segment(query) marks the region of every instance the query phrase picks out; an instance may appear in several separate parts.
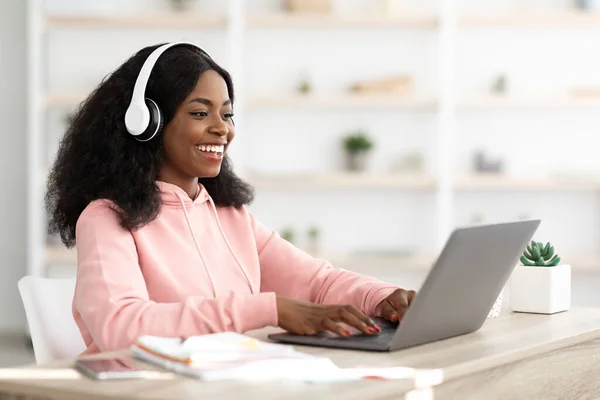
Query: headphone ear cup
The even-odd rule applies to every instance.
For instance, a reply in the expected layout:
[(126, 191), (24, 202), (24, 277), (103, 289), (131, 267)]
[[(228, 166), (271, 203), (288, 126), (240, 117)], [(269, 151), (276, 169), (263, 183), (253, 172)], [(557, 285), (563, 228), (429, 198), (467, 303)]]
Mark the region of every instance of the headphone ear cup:
[(145, 142), (152, 139), (162, 130), (164, 123), (163, 117), (157, 104), (152, 100), (148, 98), (145, 98), (145, 103), (149, 111), (150, 117), (149, 123), (147, 129), (143, 133), (136, 137), (137, 140), (141, 142)]

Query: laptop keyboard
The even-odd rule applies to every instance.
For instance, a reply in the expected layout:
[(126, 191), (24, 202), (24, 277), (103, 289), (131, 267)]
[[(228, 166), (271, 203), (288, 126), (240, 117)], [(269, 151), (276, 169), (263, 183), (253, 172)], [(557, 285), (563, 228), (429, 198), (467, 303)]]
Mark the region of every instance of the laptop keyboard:
[(353, 335), (348, 337), (344, 337), (336, 335), (322, 335), (323, 340), (330, 341), (343, 341), (362, 342), (366, 342), (384, 345), (390, 343), (399, 324), (391, 322), (382, 318), (374, 318), (374, 322), (381, 328), (381, 333), (373, 335), (362, 334), (362, 333)]

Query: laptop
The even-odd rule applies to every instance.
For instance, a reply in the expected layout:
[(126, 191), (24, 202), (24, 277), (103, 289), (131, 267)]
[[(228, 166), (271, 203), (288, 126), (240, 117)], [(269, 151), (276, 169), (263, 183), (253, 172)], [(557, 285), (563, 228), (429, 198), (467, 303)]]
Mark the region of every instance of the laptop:
[(346, 337), (324, 332), (314, 335), (297, 335), (287, 332), (268, 335), (271, 340), (284, 343), (373, 351), (395, 351), (474, 332), (480, 329), (486, 320), (493, 305), (509, 278), (521, 255), (540, 224), (540, 220), (522, 221), (483, 225), (454, 229), (400, 323), (395, 323), (379, 318), (374, 319), (382, 330), (377, 336), (360, 333)]

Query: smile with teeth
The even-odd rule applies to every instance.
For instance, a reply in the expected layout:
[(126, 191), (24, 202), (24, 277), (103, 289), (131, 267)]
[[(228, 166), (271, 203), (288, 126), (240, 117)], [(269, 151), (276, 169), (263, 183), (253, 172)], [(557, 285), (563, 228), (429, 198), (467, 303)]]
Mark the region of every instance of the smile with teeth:
[(224, 145), (196, 145), (195, 148), (203, 152), (212, 153), (213, 153), (218, 156), (222, 155), (224, 151)]

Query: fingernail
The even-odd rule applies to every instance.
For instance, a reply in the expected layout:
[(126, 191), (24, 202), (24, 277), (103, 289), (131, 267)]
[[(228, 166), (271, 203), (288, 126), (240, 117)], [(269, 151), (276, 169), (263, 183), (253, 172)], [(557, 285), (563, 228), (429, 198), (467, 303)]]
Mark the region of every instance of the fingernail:
[(376, 325), (374, 329), (378, 332), (382, 331), (381, 330), (381, 328), (377, 326)]
[(375, 329), (370, 327), (367, 329), (369, 333), (375, 333)]
[(344, 334), (347, 336), (351, 335), (350, 334), (350, 331), (348, 330), (344, 330)]
[(395, 322), (399, 319), (398, 318), (397, 314), (393, 314), (391, 317), (391, 319), (394, 323)]

